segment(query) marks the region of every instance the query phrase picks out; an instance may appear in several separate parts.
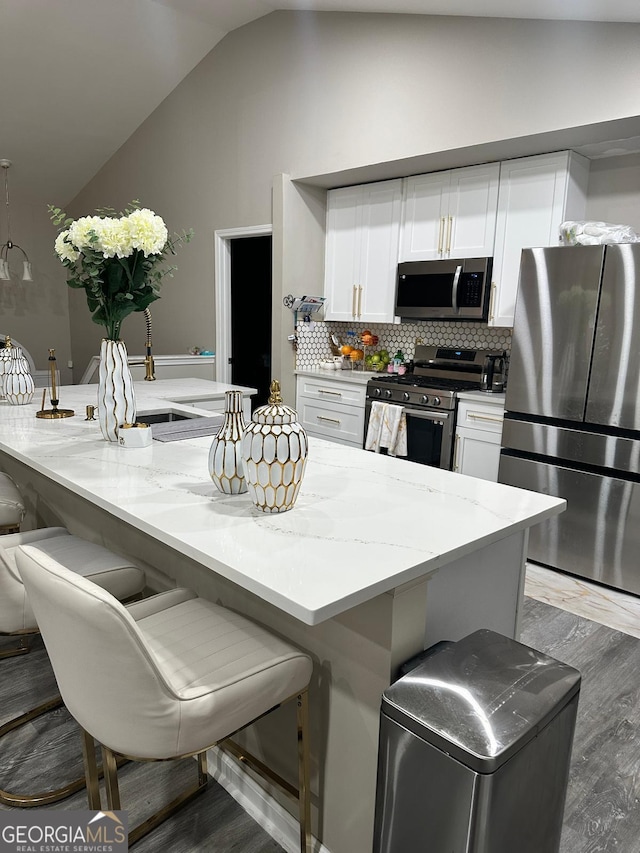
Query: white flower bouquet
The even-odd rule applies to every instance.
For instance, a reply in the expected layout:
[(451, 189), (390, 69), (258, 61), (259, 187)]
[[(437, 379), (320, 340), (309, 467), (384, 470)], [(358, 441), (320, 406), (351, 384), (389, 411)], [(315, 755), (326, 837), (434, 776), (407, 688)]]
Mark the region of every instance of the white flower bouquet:
[(55, 242), (55, 252), (70, 273), (68, 283), (71, 287), (84, 289), (93, 321), (105, 327), (109, 340), (118, 340), (122, 322), (131, 313), (144, 310), (158, 298), (162, 279), (167, 275), (171, 276), (177, 267), (166, 265), (166, 254), (173, 254), (180, 244), (191, 240), (191, 231), (170, 238), (164, 221), (152, 211), (141, 207), (138, 201), (133, 201), (121, 214), (110, 208), (96, 210), (96, 216), (85, 216), (74, 221), (68, 218), (62, 209), (49, 205), (49, 210), (53, 223), (62, 228)]

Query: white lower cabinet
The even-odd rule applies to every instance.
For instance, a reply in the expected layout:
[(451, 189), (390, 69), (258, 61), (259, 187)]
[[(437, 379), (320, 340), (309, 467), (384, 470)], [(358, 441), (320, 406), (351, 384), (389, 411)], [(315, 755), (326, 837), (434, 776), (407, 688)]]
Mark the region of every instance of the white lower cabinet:
[(299, 421), (308, 434), (314, 436), (359, 448), (363, 447), (364, 413), (367, 386), (319, 377), (298, 376), (297, 381), (296, 405)]
[(504, 413), (504, 398), (494, 401), (480, 402), (461, 400), (458, 406), (458, 416), (455, 437), (453, 470), (466, 475), (497, 482), (501, 443), (502, 428)]

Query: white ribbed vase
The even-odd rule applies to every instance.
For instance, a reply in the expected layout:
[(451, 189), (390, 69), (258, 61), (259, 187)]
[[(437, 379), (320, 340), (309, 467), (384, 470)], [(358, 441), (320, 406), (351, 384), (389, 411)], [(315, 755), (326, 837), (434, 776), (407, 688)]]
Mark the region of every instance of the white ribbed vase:
[(242, 411), (242, 391), (226, 391), (225, 396), (225, 418), (219, 433), (213, 439), (209, 454), (209, 472), (217, 489), (226, 494), (239, 494), (247, 491), (242, 455), (242, 438), (245, 427)]
[(103, 436), (107, 441), (118, 442), (118, 426), (125, 423), (134, 423), (136, 419), (135, 396), (132, 377), (128, 365), (126, 346), (123, 341), (103, 339), (101, 343), (99, 370), (98, 400), (97, 405), (99, 425)]
[(23, 357), (21, 347), (12, 346), (11, 351), (11, 357), (5, 370), (3, 378), (3, 388), (7, 401), (13, 405), (24, 405), (30, 403), (33, 397), (35, 389), (34, 381), (29, 371), (27, 360)]
[(279, 384), (275, 379), (271, 384), (271, 394), (267, 404), (255, 410), (251, 423), (246, 427), (243, 439), (242, 450), (248, 491), (256, 507), (266, 513), (284, 512), (292, 508), (297, 498), (305, 469), (308, 446), (306, 433), (297, 420), (297, 412), (282, 403)]
[(0, 400), (6, 399), (4, 388), (5, 380), (5, 375), (8, 369), (13, 348), (10, 342), (6, 346), (0, 349)]

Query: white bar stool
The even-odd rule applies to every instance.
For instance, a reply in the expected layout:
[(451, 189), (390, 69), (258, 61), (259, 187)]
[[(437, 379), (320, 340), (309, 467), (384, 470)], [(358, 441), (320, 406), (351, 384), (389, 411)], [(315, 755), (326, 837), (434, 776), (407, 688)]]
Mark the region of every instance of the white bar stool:
[[(29, 638), (40, 631), (16, 565), (16, 552), (21, 545), (36, 543), (47, 554), (76, 575), (85, 577), (87, 581), (109, 590), (117, 598), (125, 600), (140, 596), (145, 584), (144, 572), (127, 558), (116, 554), (103, 547), (69, 534), (65, 528), (54, 527), (7, 535), (0, 538), (0, 635), (18, 637), (19, 646), (0, 651), (0, 659), (25, 654), (30, 651)], [(0, 789), (0, 803), (16, 807), (36, 807), (56, 802), (81, 789), (85, 783), (85, 779), (78, 779), (59, 789), (36, 794), (16, 794)], [(58, 696), (10, 720), (0, 727), (0, 738), (63, 704), (62, 697)], [(75, 636), (74, 626), (70, 622), (66, 627), (71, 639)]]
[(25, 506), (21, 495), (12, 479), (5, 472), (0, 472), (0, 535), (18, 532), (25, 513)]
[[(202, 599), (190, 590), (178, 589), (156, 595), (126, 608), (111, 595), (68, 570), (38, 546), (20, 546), (15, 558), (40, 627), (65, 704), (84, 731), (84, 749), (90, 810), (101, 808), (95, 761), (94, 738), (102, 744), (108, 808), (118, 811), (120, 803), (115, 759), (117, 755), (141, 761), (174, 759), (197, 754), (199, 782), (128, 835), (133, 844), (207, 786), (206, 751), (291, 699), (296, 702), (299, 776), (298, 790), (244, 750), (241, 754), (248, 764), (298, 800), (300, 820), (300, 848), (303, 853), (311, 852), (307, 691), (313, 666), (307, 655), (239, 614)], [(66, 628), (73, 623), (73, 634)]]

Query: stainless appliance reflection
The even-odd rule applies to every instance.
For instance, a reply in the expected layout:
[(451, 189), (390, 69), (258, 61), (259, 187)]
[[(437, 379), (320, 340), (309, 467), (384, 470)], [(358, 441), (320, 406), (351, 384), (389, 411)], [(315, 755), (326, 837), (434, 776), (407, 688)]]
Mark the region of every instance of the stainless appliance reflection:
[(501, 482), (568, 499), (567, 512), (532, 529), (529, 542), (529, 558), (534, 561), (640, 595), (640, 566), (637, 557), (640, 547), (640, 301), (637, 297), (640, 244), (524, 249), (513, 336), (499, 476)]

